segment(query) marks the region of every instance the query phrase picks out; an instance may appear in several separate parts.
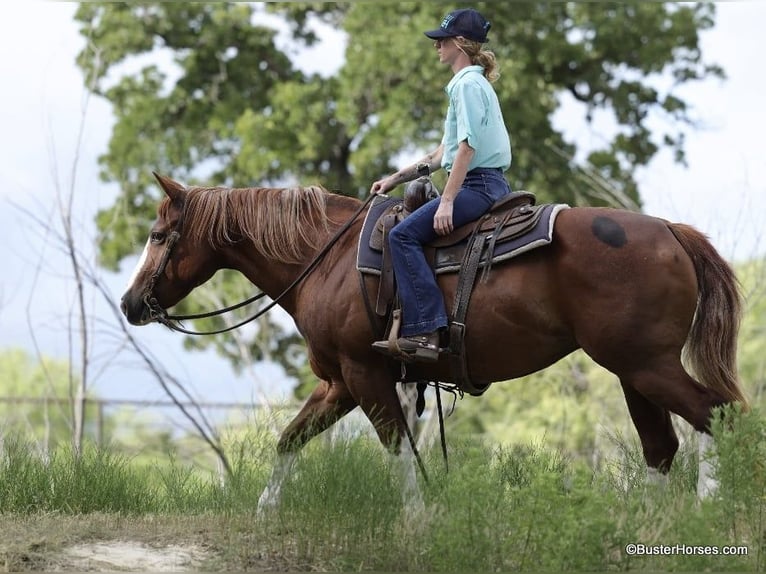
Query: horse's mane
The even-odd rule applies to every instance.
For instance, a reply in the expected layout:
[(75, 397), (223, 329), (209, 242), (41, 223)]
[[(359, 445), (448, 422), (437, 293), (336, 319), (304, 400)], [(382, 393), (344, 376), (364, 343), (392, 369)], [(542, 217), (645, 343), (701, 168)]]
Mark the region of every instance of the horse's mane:
[(196, 241), (207, 240), (215, 249), (246, 239), (252, 241), (265, 256), (285, 262), (300, 262), (306, 246), (317, 247), (316, 242), (328, 228), (326, 205), (327, 191), (317, 186), (284, 188), (255, 188), (193, 187), (188, 190), (183, 232)]

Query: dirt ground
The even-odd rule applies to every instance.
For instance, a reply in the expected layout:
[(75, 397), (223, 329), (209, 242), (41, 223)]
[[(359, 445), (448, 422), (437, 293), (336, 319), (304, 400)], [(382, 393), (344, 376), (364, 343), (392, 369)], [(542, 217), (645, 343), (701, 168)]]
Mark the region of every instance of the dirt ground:
[(9, 516), (0, 517), (5, 526), (3, 535), (0, 539), (0, 571), (172, 571), (197, 571), (216, 554), (206, 542), (204, 523), (193, 519), (184, 521), (181, 517), (176, 518), (128, 517), (98, 514), (78, 517), (57, 515)]
[(62, 570), (98, 571), (130, 571), (177, 572), (193, 570), (200, 565), (206, 554), (204, 550), (198, 547), (173, 545), (160, 548), (154, 548), (142, 543), (131, 541), (111, 541), (81, 544), (65, 549), (61, 556)]
[(168, 516), (129, 516), (116, 513), (92, 513), (84, 515), (66, 515), (52, 512), (26, 515), (0, 514), (0, 571), (106, 572), (131, 571), (145, 572), (222, 571), (299, 571), (323, 569), (320, 565), (297, 562), (290, 541), (278, 530), (267, 533), (254, 530), (255, 516), (186, 515)]

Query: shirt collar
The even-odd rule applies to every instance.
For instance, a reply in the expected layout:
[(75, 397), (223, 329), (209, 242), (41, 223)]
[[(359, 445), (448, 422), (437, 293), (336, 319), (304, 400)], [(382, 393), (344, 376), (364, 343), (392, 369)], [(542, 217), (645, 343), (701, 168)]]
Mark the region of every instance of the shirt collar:
[(457, 82), (466, 75), (473, 72), (479, 73), (483, 75), (484, 70), (482, 66), (476, 65), (470, 65), (463, 68), (456, 73), (455, 74), (446, 87), (445, 90), (449, 93)]

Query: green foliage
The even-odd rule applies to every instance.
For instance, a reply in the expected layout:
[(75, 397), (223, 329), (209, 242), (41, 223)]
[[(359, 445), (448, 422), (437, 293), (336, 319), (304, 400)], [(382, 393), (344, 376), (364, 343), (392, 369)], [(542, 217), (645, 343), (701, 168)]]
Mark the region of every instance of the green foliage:
[[(78, 383), (67, 362), (44, 357), (39, 360), (20, 349), (7, 349), (0, 352), (0, 396), (8, 397), (11, 401), (0, 403), (0, 434), (9, 433), (17, 433), (35, 437), (43, 449), (70, 442), (72, 434), (72, 407), (71, 398)], [(95, 405), (88, 405), (86, 409), (86, 435), (95, 436)]]
[(743, 417), (738, 408), (730, 407), (722, 410), (714, 423), (713, 429), (718, 457), (716, 475), (721, 483), (719, 495), (721, 503), (715, 510), (718, 522), (730, 529), (733, 543), (741, 543), (749, 545), (760, 559), (762, 564), (766, 564), (766, 539), (763, 534), (766, 529), (766, 422), (763, 417), (763, 411), (757, 410)]
[[(630, 444), (624, 445), (623, 468), (594, 469), (544, 445), (492, 447), (471, 439), (453, 443), (450, 474), (444, 473), (434, 450), (425, 453), (432, 480), (423, 486), (425, 512), (415, 512), (401, 503), (398, 475), (385, 452), (367, 436), (330, 444), (313, 442), (296, 462), (294, 474), (285, 482), (283, 506), (261, 517), (253, 511), (269, 470), (261, 455), (274, 441), (265, 434), (253, 434), (229, 445), (243, 456), (237, 459), (234, 476), (224, 482), (175, 462), (159, 467), (139, 466), (109, 451), (88, 449), (80, 461), (63, 449), (48, 460), (38, 459), (24, 445), (6, 441), (0, 454), (0, 512), (32, 516), (54, 513), (79, 515), (104, 512), (153, 517), (158, 537), (163, 517), (179, 515), (190, 521), (204, 516), (194, 536), (215, 553), (219, 570), (243, 570), (269, 556), (279, 556), (281, 570), (375, 571), (492, 571), (543, 570), (762, 571), (764, 564), (766, 469), (766, 429), (761, 412), (743, 414), (730, 410), (718, 419), (714, 431), (718, 447), (717, 475), (722, 484), (717, 496), (699, 503), (695, 496), (696, 464), (687, 464), (695, 445), (683, 445), (682, 464), (674, 466), (666, 488), (644, 484), (639, 452)], [(629, 544), (716, 548), (720, 554), (673, 553), (630, 556), (624, 549)], [(746, 546), (748, 555), (722, 555), (722, 546)]]
[[(72, 396), (77, 383), (67, 362), (43, 357), (38, 359), (19, 349), (0, 350), (0, 397), (5, 398), (0, 404), (0, 437), (15, 436), (35, 445), (34, 450), (43, 453), (55, 452), (59, 446), (71, 444), (72, 437)], [(91, 390), (86, 401), (84, 437), (86, 441), (111, 445), (123, 452), (133, 454), (138, 461), (153, 459), (165, 453), (172, 447), (185, 454), (199, 450), (199, 442), (191, 437), (173, 436), (166, 422), (143, 410), (127, 407), (110, 407), (106, 404), (100, 406), (98, 397)]]
[(311, 477), (307, 482), (301, 479), (291, 480), (285, 485), (283, 503), (277, 515), (271, 518), (280, 530), (294, 532), (297, 551), (311, 561), (313, 556), (325, 554), (321, 549), (338, 548), (343, 554), (331, 569), (345, 570), (352, 564), (368, 564), (372, 555), (384, 553), (399, 523), (401, 504), (398, 483), (386, 464), (386, 457), (375, 439), (363, 438), (352, 440), (341, 440), (330, 446), (325, 443), (315, 443), (302, 455), (297, 476)]
[[(105, 234), (102, 241), (102, 262), (111, 268), (145, 241), (144, 230), (153, 218), (157, 194), (152, 181), (151, 169), (192, 182), (194, 173), (202, 163), (215, 166), (212, 174), (204, 174), (218, 181), (241, 185), (252, 181), (227, 173), (240, 144), (235, 132), (237, 123), (245, 111), (265, 112), (271, 104), (270, 92), (278, 85), (297, 76), (289, 59), (274, 47), (275, 30), (259, 22), (250, 5), (225, 3), (99, 4), (82, 3), (75, 17), (89, 42), (77, 60), (85, 73), (87, 83), (114, 105), (116, 121), (107, 153), (101, 159), (104, 180), (119, 182), (122, 192), (117, 204), (99, 215), (98, 225)], [(132, 66), (140, 66), (138, 73), (125, 72)], [(136, 62), (136, 56), (146, 56), (145, 62)], [(120, 221), (116, 229), (105, 224)]]
[(766, 409), (766, 257), (744, 263), (737, 266), (736, 271), (742, 286), (742, 291), (745, 298), (745, 311), (739, 337), (738, 356), (738, 364), (741, 378), (745, 383), (745, 387), (752, 401), (762, 409)]
[[(312, 45), (317, 39), (308, 25), (314, 17), (335, 23), (349, 38), (345, 61), (336, 77), (301, 74), (274, 42), (275, 33), (259, 9), (244, 4), (82, 4), (76, 18), (90, 43), (77, 62), (100, 93), (114, 104), (117, 121), (108, 153), (102, 159), (105, 179), (120, 182), (131, 212), (149, 221), (153, 192), (148, 172), (154, 168), (189, 180), (206, 163), (204, 177), (238, 185), (287, 179), (317, 180), (346, 194), (364, 193), (370, 182), (392, 168), (391, 162), (403, 151), (438, 143), (445, 104), (442, 90), (450, 72), (437, 64), (432, 46), (421, 32), (440, 20), (445, 8), (439, 3), (351, 3), (269, 3), (268, 10), (290, 23), (295, 46)], [(653, 158), (660, 145), (645, 123), (653, 112), (679, 123), (691, 122), (685, 101), (655, 85), (663, 74), (683, 83), (723, 73), (718, 67), (704, 63), (699, 48), (699, 32), (713, 26), (714, 6), (709, 3), (693, 5), (632, 3), (603, 6), (588, 4), (476, 4), (493, 22), (490, 46), (505, 72), (497, 87), (515, 143), (514, 182), (561, 201), (576, 200), (577, 146), (566, 143), (551, 123), (565, 93), (581, 103), (589, 118), (599, 111), (608, 111), (619, 130), (610, 143), (590, 157), (598, 171), (625, 193), (637, 200), (633, 171)], [(111, 266), (133, 250), (124, 238), (114, 237), (116, 252), (104, 260)], [(683, 157), (683, 141), (678, 134), (665, 134), (664, 142)], [(370, 22), (379, 22), (379, 33), (370, 33)], [(120, 68), (141, 65), (137, 75)]]
[(145, 512), (153, 506), (155, 493), (140, 472), (130, 467), (128, 459), (120, 455), (90, 446), (78, 457), (67, 447), (60, 447), (45, 457), (40, 457), (35, 449), (26, 441), (6, 435), (0, 447), (0, 512), (38, 512), (57, 511), (77, 514), (89, 512)]
[[(434, 147), (440, 139), (449, 70), (438, 64), (432, 45), (421, 33), (440, 22), (446, 7), (437, 2), (317, 3), (169, 3), (81, 3), (75, 17), (88, 43), (77, 59), (87, 84), (112, 103), (116, 120), (107, 152), (100, 159), (103, 180), (118, 183), (121, 191), (114, 204), (97, 214), (101, 262), (112, 269), (142, 246), (159, 194), (151, 176), (152, 169), (186, 181), (241, 186), (296, 182), (316, 183), (348, 195), (364, 195), (371, 182), (393, 169), (403, 154)], [(713, 3), (477, 3), (494, 24), (489, 37), (502, 73), (496, 87), (513, 140), (514, 162), (509, 175), (513, 187), (534, 190), (541, 200), (571, 203), (639, 205), (635, 169), (648, 163), (661, 147), (669, 147), (681, 162), (684, 148), (682, 129), (692, 121), (687, 105), (669, 87), (724, 74), (718, 67), (705, 63), (699, 49), (699, 32), (713, 27)], [(293, 48), (312, 45), (318, 40), (310, 25), (317, 18), (343, 31), (347, 39), (345, 62), (332, 77), (302, 73), (293, 62)], [(584, 150), (575, 142), (567, 142), (552, 122), (563, 101), (576, 101), (588, 119), (606, 118), (615, 128), (600, 149)], [(293, 37), (289, 51), (275, 44), (274, 16), (285, 20)], [(246, 360), (231, 351), (231, 340), (222, 336), (205, 340), (234, 363)], [(262, 341), (250, 341), (250, 356), (256, 360), (263, 356)], [(665, 119), (665, 128), (648, 128), (653, 118)], [(277, 338), (288, 336), (268, 328), (264, 329)], [(223, 298), (240, 288), (226, 286)], [(286, 351), (279, 347), (274, 356), (281, 360)], [(197, 305), (189, 302), (183, 310), (197, 310)]]
[(614, 447), (603, 429), (618, 429), (620, 433), (635, 433), (628, 418), (626, 406), (617, 378), (596, 364), (582, 351), (577, 351), (549, 368), (525, 377), (495, 384), (481, 398), (469, 397), (457, 402), (454, 414), (447, 418), (448, 433), (481, 436), (494, 443), (507, 444), (521, 444), (543, 440), (549, 445), (586, 461), (595, 462), (601, 457), (613, 453)]

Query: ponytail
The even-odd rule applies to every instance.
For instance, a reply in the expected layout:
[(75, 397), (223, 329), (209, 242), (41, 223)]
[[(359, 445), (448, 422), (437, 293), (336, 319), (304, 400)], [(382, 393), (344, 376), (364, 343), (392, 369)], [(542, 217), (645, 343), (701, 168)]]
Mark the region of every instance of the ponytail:
[(483, 69), (485, 78), (490, 82), (496, 81), (500, 75), (495, 55), (492, 51), (482, 49), (482, 44), (459, 36), (454, 39), (458, 48), (470, 58), (472, 65), (480, 65)]

